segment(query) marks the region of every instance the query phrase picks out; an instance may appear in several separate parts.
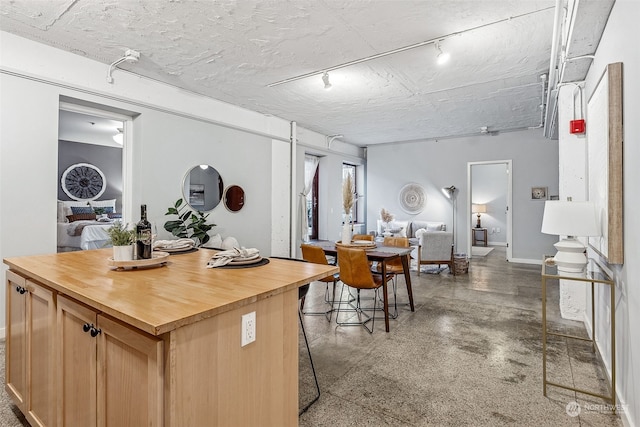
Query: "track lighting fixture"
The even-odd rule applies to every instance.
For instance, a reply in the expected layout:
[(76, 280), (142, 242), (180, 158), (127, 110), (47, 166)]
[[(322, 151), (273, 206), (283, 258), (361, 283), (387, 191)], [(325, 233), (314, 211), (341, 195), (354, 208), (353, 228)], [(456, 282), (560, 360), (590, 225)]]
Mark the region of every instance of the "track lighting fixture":
[(440, 46), (440, 41), (438, 41), (434, 43), (434, 45), (436, 49), (439, 53), (438, 53), (436, 61), (438, 65), (442, 65), (446, 63), (450, 58), (450, 54), (442, 51), (441, 47)]
[(324, 89), (327, 90), (331, 89), (332, 86), (329, 80), (329, 76), (327, 72), (324, 72), (322, 79), (324, 83)]

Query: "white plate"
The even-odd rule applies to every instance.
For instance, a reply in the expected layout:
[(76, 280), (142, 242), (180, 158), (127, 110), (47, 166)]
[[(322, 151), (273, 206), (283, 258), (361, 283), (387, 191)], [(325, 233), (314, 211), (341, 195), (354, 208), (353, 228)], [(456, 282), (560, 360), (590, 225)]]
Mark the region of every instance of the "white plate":
[(355, 240), (351, 242), (354, 244), (358, 244), (369, 245), (373, 243), (372, 241), (366, 240)]
[(190, 250), (195, 247), (191, 245), (183, 245), (181, 246), (180, 246), (169, 248), (158, 247), (157, 250), (159, 250), (170, 253), (181, 252)]
[(257, 263), (261, 261), (262, 257), (258, 254), (256, 256), (242, 259), (235, 259), (228, 264), (229, 265), (245, 265)]

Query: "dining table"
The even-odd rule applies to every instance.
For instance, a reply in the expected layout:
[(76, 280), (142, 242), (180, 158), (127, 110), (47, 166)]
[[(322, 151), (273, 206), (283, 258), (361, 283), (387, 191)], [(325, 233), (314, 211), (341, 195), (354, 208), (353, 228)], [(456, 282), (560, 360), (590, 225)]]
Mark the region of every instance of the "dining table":
[[(411, 253), (414, 248), (410, 247), (401, 247), (385, 246), (377, 241), (375, 248), (363, 245), (369, 261), (380, 263), (382, 277), (386, 277), (386, 266), (388, 262), (394, 259), (401, 258), (411, 312), (415, 311), (411, 284), (409, 259)], [(313, 240), (308, 243), (319, 246), (324, 250), (326, 255), (333, 256), (337, 256), (337, 249), (335, 241), (323, 240)], [(385, 285), (385, 290), (383, 298), (385, 317), (385, 328), (386, 332), (390, 332), (389, 321), (389, 307), (388, 296)], [(357, 245), (353, 245), (352, 247), (357, 247)]]

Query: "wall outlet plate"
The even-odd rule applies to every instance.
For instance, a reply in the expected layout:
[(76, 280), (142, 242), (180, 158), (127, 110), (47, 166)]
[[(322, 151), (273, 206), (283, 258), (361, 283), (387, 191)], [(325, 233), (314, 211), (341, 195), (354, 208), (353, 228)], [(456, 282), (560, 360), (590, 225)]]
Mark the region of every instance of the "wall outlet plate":
[(243, 347), (255, 341), (256, 339), (256, 312), (255, 311), (246, 314), (242, 316), (241, 337), (241, 346)]

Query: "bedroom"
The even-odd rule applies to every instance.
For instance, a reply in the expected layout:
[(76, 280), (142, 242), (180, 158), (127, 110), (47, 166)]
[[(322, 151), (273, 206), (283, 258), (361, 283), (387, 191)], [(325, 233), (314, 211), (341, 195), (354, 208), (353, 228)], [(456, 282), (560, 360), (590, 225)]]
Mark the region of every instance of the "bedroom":
[(102, 248), (107, 240), (106, 230), (114, 220), (122, 217), (123, 165), (123, 122), (105, 112), (99, 112), (73, 104), (61, 103), (59, 114), (58, 149), (57, 222), (57, 252), (63, 252)]

